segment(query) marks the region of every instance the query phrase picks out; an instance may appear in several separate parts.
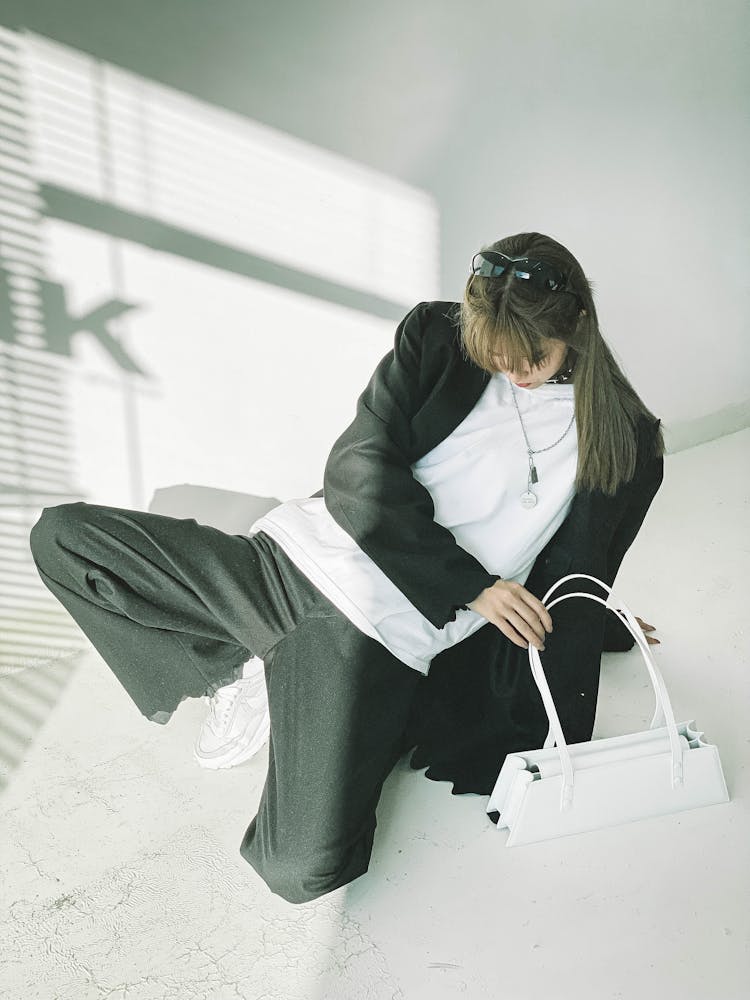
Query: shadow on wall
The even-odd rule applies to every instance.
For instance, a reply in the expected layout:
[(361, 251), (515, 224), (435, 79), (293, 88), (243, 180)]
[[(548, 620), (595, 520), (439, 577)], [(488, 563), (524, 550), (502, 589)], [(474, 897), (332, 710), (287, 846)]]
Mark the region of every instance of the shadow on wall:
[[(128, 302), (123, 288), (122, 243), (152, 249), (311, 298), (393, 320), (404, 314), (396, 292), (411, 301), (412, 288), (402, 289), (403, 275), (425, 265), (424, 234), (433, 232), (434, 208), (420, 195), (348, 164), (280, 136), (274, 147), (265, 129), (221, 113), (50, 41), (0, 27), (4, 71), (0, 81), (0, 101), (8, 109), (0, 135), (0, 178), (4, 193), (0, 211), (0, 562), (0, 679), (88, 648), (84, 635), (43, 588), (31, 559), (27, 538), (43, 507), (87, 499), (86, 484), (77, 481), (81, 468), (71, 411), (73, 338), (82, 335), (95, 342), (115, 366), (111, 384), (122, 396), (124, 438), (122, 459), (136, 500), (126, 505), (142, 507), (142, 461), (131, 376), (150, 377), (128, 353), (122, 317), (136, 318), (143, 303)], [(288, 207), (290, 187), (300, 199), (323, 175), (330, 198), (320, 200), (319, 210), (339, 226), (323, 248), (325, 269), (306, 270), (306, 257), (278, 262), (265, 246), (240, 245), (245, 219), (263, 211), (263, 239), (279, 241), (279, 211)], [(49, 272), (49, 223), (56, 220), (108, 238), (107, 294), (82, 311), (71, 304), (80, 290), (55, 282)], [(353, 284), (351, 273), (337, 273), (343, 232), (357, 252), (345, 256), (356, 273), (359, 256), (376, 259), (372, 287)], [(236, 186), (235, 172), (279, 171), (295, 181), (280, 181), (272, 191), (261, 184)], [(409, 266), (388, 271), (385, 249), (396, 241)], [(219, 186), (211, 169), (218, 151), (234, 169)], [(382, 218), (396, 221), (372, 226), (371, 205), (391, 205)], [(351, 190), (364, 205), (362, 218), (351, 215)], [(157, 169), (165, 156), (182, 174)], [(157, 158), (148, 155), (157, 139), (161, 142)], [(404, 197), (410, 228), (404, 236)], [(144, 141), (153, 122), (163, 125)], [(258, 189), (257, 200), (238, 202)], [(209, 218), (188, 215), (202, 210)]]
[[(40, 581), (29, 548), (29, 534), (43, 507), (89, 499), (74, 417), (76, 358), (71, 345), (79, 335), (94, 343), (113, 363), (111, 385), (120, 398), (124, 432), (121, 457), (135, 500), (119, 504), (140, 508), (145, 498), (133, 376), (149, 377), (129, 354), (126, 319), (136, 321), (145, 302), (127, 302), (122, 246), (146, 248), (322, 302), (389, 319), (401, 318), (404, 302), (417, 298), (412, 290), (433, 265), (424, 250), (426, 235), (434, 240), (436, 209), (421, 193), (335, 157), (185, 97), (48, 40), (0, 27), (3, 61), (0, 100), (6, 110), (0, 140), (0, 358), (0, 786), (20, 760), (75, 670), (80, 654), (91, 649), (88, 639)], [(156, 490), (149, 511), (198, 520), (240, 534), (277, 500), (183, 485)], [(103, 283), (82, 284), (95, 296), (90, 306), (78, 307), (81, 289), (62, 285), (52, 272), (54, 222), (106, 237)], [(295, 208), (290, 192), (303, 201), (324, 178), (327, 197), (312, 200), (331, 225), (323, 243), (312, 213), (307, 223), (322, 252), (281, 261), (273, 253)], [(260, 213), (265, 223), (247, 239), (245, 220)], [(387, 248), (397, 244), (403, 266), (389, 269)], [(246, 183), (246, 176), (280, 178), (276, 186)], [(225, 183), (216, 185), (215, 157), (226, 166)], [(360, 255), (376, 263), (361, 282)], [(373, 223), (372, 206), (391, 206)], [(345, 236), (353, 250), (342, 258), (339, 248)], [(364, 214), (351, 214), (352, 190)]]
[(66, 377), (59, 358), (47, 351), (40, 280), (45, 274), (40, 201), (31, 168), (30, 134), (24, 101), (22, 45), (16, 33), (2, 31), (4, 71), (0, 91), (4, 105), (16, 109), (0, 132), (0, 152), (3, 162), (4, 201), (0, 209), (0, 434), (0, 725), (0, 788), (7, 784), (8, 775), (21, 759), (72, 675), (81, 652), (89, 647), (86, 638), (68, 613), (51, 598), (37, 574), (29, 548), (28, 534), (42, 507), (81, 499), (81, 491), (69, 480), (73, 451), (66, 415)]

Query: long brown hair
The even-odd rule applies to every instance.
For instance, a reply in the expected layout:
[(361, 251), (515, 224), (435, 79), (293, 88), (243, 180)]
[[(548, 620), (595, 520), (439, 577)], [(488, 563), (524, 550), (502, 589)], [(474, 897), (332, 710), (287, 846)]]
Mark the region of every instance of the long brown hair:
[[(520, 233), (486, 245), (481, 250), (497, 250), (510, 257), (527, 257), (552, 265), (567, 276), (567, 289), (573, 293), (544, 291), (528, 282), (511, 277), (509, 268), (500, 277), (469, 276), (456, 321), (460, 326), (462, 348), (466, 356), (489, 373), (499, 370), (494, 357), (501, 355), (507, 368), (517, 371), (527, 363), (536, 367), (548, 353), (550, 337), (568, 344), (566, 367), (573, 367), (575, 412), (578, 440), (577, 490), (599, 489), (608, 495), (614, 494), (620, 485), (634, 477), (637, 453), (637, 425), (642, 418), (658, 426), (659, 420), (646, 407), (616, 362), (600, 331), (591, 286), (576, 258), (560, 243), (540, 233)], [(664, 455), (662, 427), (655, 427), (654, 454)]]

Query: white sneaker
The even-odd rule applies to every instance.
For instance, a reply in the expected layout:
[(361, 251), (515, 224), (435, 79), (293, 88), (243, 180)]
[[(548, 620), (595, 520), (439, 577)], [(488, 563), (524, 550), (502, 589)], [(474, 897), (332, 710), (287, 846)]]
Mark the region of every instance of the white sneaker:
[(214, 769), (231, 767), (243, 762), (257, 753), (267, 740), (270, 730), (270, 721), (263, 663), (258, 657), (254, 657), (244, 665), (242, 678), (219, 689), (213, 697), (208, 698), (209, 712), (203, 724), (194, 748), (194, 757), (202, 767)]

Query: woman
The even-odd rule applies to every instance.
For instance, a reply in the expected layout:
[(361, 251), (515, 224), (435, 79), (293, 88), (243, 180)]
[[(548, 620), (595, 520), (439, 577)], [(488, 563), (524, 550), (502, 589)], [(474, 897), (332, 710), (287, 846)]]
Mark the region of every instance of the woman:
[(551, 617), (539, 598), (566, 571), (591, 573), (610, 585), (662, 479), (663, 445), (659, 424), (633, 391), (600, 335), (590, 286), (578, 262), (559, 242), (532, 232), (498, 241), (475, 256), (462, 303), (419, 302), (398, 325), (393, 350), (380, 362), (358, 402), (355, 419), (331, 449), (320, 494), (282, 504), (255, 524), (252, 536), (229, 535), (188, 520), (81, 503), (46, 508), (31, 534), (32, 552), (43, 581), (73, 615), (146, 717), (165, 723), (183, 698), (211, 694), (238, 677), (251, 654), (264, 660), (271, 719), (268, 776), (257, 815), (245, 834), (239, 851), (275, 892), (292, 902), (308, 901), (351, 881), (368, 870), (381, 785), (403, 751), (416, 746), (412, 767), (429, 766), (428, 777), (453, 780), (455, 791), (489, 792), (507, 751), (542, 746), (547, 720), (528, 668), (528, 642), (540, 647), (568, 741), (591, 738), (602, 648), (630, 648), (614, 616), (605, 638), (605, 609), (591, 601), (563, 602)]

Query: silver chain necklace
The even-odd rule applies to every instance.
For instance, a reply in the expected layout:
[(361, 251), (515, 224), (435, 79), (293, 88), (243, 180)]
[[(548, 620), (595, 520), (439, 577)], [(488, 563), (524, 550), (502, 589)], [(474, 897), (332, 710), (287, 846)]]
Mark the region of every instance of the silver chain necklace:
[(538, 498), (531, 487), (539, 481), (538, 473), (534, 462), (533, 455), (547, 451), (554, 447), (562, 441), (572, 426), (575, 416), (575, 409), (565, 432), (552, 444), (542, 449), (532, 449), (528, 439), (516, 398), (515, 390), (512, 382), (509, 378), (513, 400), (525, 441), (529, 460), (529, 470), (527, 486), (527, 490), (521, 494), (520, 500), (522, 508), (529, 510), (536, 506)]

